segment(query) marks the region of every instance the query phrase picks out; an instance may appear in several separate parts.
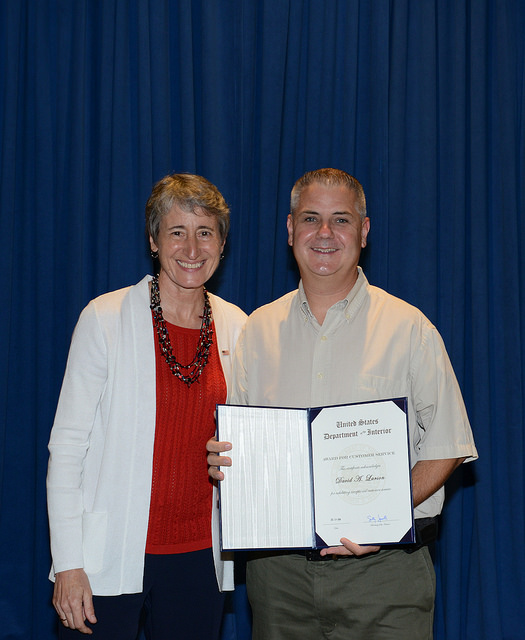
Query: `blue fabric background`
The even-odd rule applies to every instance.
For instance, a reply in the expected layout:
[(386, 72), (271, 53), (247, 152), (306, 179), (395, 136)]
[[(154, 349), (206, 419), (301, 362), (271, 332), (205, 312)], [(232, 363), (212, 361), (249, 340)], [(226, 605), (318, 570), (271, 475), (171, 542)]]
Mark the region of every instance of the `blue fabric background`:
[[(435, 635), (436, 639), (515, 640), (524, 637), (521, 604), (525, 601), (524, 435), (525, 173), (525, 3), (518, 0), (3, 0), (0, 4), (0, 269), (0, 548), (0, 638), (10, 639), (53, 639), (56, 620), (50, 604), (49, 557), (45, 501), (46, 447), (72, 330), (81, 308), (95, 295), (138, 281), (151, 267), (143, 230), (143, 207), (154, 182), (170, 171), (198, 172), (216, 183), (232, 207), (232, 227), (225, 259), (211, 289), (249, 311), (297, 286), (297, 275), (286, 241), (285, 223), (290, 187), (304, 171), (323, 166), (341, 167), (360, 178), (368, 197), (371, 231), (362, 263), (370, 281), (420, 307), (441, 330), (465, 397), (481, 459), (459, 470), (450, 482), (436, 561), (438, 584)], [(239, 585), (225, 620), (225, 640), (249, 639), (249, 615), (240, 565)]]

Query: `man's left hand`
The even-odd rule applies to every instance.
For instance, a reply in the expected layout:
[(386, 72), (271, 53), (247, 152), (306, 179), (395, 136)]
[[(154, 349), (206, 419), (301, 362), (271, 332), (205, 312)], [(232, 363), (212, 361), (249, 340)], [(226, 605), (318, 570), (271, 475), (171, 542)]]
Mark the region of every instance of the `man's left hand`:
[(362, 556), (378, 552), (381, 547), (376, 545), (360, 545), (352, 542), (346, 538), (342, 538), (340, 541), (343, 546), (338, 546), (326, 548), (320, 551), (321, 556), (331, 555), (350, 556), (348, 555), (358, 556)]

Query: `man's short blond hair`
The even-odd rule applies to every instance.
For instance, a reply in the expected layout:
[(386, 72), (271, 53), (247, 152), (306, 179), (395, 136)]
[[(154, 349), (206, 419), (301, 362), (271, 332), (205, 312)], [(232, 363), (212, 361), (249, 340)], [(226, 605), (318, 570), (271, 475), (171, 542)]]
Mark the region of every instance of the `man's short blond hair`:
[(312, 184), (317, 183), (328, 186), (345, 186), (356, 194), (356, 207), (362, 221), (364, 220), (367, 214), (366, 207), (366, 200), (363, 188), (358, 180), (344, 171), (338, 169), (328, 168), (324, 168), (307, 172), (295, 182), (291, 194), (290, 211), (293, 216), (297, 208), (302, 191), (308, 186)]

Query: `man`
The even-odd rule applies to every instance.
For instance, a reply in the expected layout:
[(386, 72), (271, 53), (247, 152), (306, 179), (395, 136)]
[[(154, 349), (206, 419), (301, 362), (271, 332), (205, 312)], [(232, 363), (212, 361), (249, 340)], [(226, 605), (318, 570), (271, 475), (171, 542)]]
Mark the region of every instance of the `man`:
[[(288, 238), (301, 274), (299, 289), (255, 311), (248, 320), (236, 349), (231, 403), (288, 407), (313, 407), (407, 396), (416, 526), (428, 540), (435, 536), (435, 520), (442, 508), (445, 481), (462, 461), (475, 459), (477, 454), (461, 394), (441, 337), (419, 310), (369, 284), (358, 263), (370, 229), (363, 189), (356, 179), (340, 170), (323, 169), (307, 173), (295, 183), (291, 198), (291, 212), (287, 219)], [(415, 640), (432, 638), (435, 576), (427, 546), (365, 547), (342, 537), (340, 546), (315, 552), (254, 554), (247, 567), (247, 589), (253, 613), (253, 639), (310, 639)], [(222, 480), (218, 465), (230, 465), (231, 458), (215, 455), (232, 447), (227, 443), (208, 442), (210, 475)]]

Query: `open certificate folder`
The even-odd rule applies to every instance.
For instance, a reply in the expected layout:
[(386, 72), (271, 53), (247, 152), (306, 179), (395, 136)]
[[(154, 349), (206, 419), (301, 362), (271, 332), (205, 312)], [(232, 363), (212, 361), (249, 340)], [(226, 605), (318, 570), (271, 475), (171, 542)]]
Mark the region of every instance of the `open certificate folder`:
[(220, 483), (221, 545), (222, 550), (316, 548), (339, 545), (342, 536), (360, 544), (385, 544), (408, 543), (415, 541), (411, 488), (406, 397), (355, 404), (307, 409), (217, 405), (218, 440), (232, 442), (232, 450), (226, 454), (232, 458), (232, 467), (221, 467), (225, 477)]

